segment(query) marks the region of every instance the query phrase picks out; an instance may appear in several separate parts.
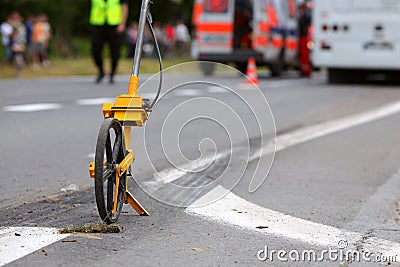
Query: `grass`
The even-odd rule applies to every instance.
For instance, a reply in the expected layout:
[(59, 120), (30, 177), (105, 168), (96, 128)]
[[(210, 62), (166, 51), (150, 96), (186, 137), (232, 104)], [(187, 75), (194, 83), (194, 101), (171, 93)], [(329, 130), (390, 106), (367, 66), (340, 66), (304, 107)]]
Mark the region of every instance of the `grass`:
[[(70, 76), (82, 76), (89, 75), (93, 76), (97, 74), (97, 71), (92, 59), (89, 57), (81, 57), (83, 58), (71, 59), (67, 59), (57, 58), (51, 59), (51, 65), (46, 68), (42, 67), (39, 69), (35, 70), (30, 66), (25, 66), (20, 74), (20, 78), (32, 79), (33, 78), (55, 77)], [(158, 59), (144, 58), (141, 63), (141, 73), (157, 73), (159, 69)], [(14, 67), (1, 61), (0, 66), (0, 79), (7, 79), (15, 77)], [(133, 60), (124, 58), (120, 59), (118, 67), (118, 74), (130, 74), (131, 72)], [(177, 58), (175, 59), (163, 60), (163, 67), (167, 68), (174, 65), (190, 61), (190, 58)], [(109, 73), (109, 69), (110, 63), (108, 59), (105, 59), (104, 64), (106, 73)]]
[(90, 224), (86, 224), (81, 226), (77, 226), (69, 227), (62, 229), (58, 232), (61, 234), (67, 234), (86, 233), (105, 233), (103, 234), (110, 233), (119, 233), (122, 231), (122, 227), (117, 224), (111, 224), (109, 225), (103, 222), (102, 223)]

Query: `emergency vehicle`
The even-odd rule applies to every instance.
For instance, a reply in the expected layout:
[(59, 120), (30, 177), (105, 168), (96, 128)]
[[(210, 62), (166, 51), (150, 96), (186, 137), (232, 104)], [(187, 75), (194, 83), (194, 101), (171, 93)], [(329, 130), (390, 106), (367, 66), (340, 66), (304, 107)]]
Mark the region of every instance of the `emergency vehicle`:
[(328, 82), (345, 82), (363, 80), (370, 74), (377, 77), (381, 76), (385, 79), (399, 79), (400, 73), (400, 0), (314, 0), (313, 22), (314, 26), (314, 47), (312, 55), (314, 66), (328, 68)]
[[(192, 25), (193, 24), (194, 37), (191, 54), (194, 59), (204, 61), (211, 61), (223, 63), (235, 63), (238, 69), (245, 73), (248, 59), (254, 57), (258, 65), (267, 65), (273, 76), (279, 76), (285, 66), (298, 64), (297, 56), (298, 42), (296, 13), (297, 9), (296, 0), (195, 0)], [(213, 64), (204, 64), (203, 71), (206, 75), (211, 75), (213, 71)]]

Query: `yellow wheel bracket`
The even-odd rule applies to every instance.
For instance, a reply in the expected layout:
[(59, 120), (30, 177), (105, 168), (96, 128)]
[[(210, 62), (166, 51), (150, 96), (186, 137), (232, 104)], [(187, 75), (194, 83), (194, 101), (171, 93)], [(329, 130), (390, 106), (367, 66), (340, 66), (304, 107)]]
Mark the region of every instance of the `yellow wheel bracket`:
[(91, 178), (95, 178), (95, 162), (91, 162), (89, 166), (89, 173)]

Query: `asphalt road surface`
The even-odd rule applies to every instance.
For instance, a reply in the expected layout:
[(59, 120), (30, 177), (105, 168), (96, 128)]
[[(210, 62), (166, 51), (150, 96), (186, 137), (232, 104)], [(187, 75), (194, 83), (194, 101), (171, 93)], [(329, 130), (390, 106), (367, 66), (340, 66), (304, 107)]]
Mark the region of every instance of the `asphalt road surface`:
[[(103, 120), (101, 105), (126, 92), (128, 76), (119, 76), (116, 83), (95, 85), (92, 77), (77, 77), (30, 80), (0, 80), (0, 110), (1, 114), (0, 143), (0, 265), (19, 266), (114, 266), (118, 264), (132, 266), (302, 266), (306, 265), (327, 266), (395, 266), (400, 263), (400, 87), (395, 85), (368, 84), (364, 85), (327, 85), (324, 73), (317, 73), (310, 79), (300, 79), (290, 73), (280, 80), (261, 76), (259, 88), (245, 85), (243, 77), (224, 72), (211, 79), (189, 73), (171, 73), (165, 77), (165, 88), (177, 87), (170, 91), (163, 91), (163, 97), (155, 107), (146, 127), (133, 129), (132, 143), (137, 158), (132, 169), (136, 182), (130, 182), (130, 191), (149, 212), (150, 216), (137, 216), (132, 208), (126, 205), (118, 223), (123, 229), (121, 233), (61, 236), (54, 233), (61, 228), (99, 222), (94, 193), (93, 182), (88, 173), (88, 164), (94, 157), (97, 134)], [(145, 97), (152, 97), (157, 84), (155, 80), (141, 91)], [(309, 261), (300, 256), (314, 251), (317, 259)], [(360, 260), (339, 256), (347, 252), (361, 256)], [(183, 86), (187, 81), (201, 81)]]

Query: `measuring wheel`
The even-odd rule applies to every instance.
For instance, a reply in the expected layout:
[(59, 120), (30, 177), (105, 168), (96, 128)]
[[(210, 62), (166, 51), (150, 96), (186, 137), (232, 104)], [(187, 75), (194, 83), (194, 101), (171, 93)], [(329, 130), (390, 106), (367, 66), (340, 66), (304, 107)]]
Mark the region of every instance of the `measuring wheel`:
[(100, 129), (97, 141), (95, 159), (95, 193), (98, 211), (102, 220), (109, 224), (116, 222), (120, 214), (124, 200), (126, 181), (126, 171), (120, 178), (117, 172), (117, 167), (125, 157), (126, 151), (124, 143), (123, 130), (119, 121), (115, 119), (105, 119)]

